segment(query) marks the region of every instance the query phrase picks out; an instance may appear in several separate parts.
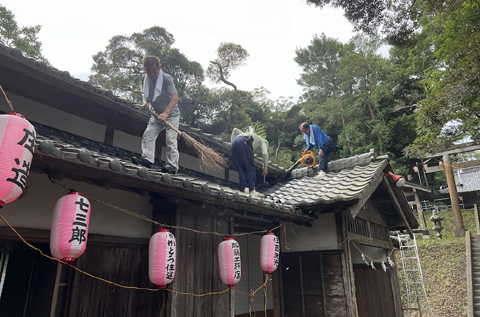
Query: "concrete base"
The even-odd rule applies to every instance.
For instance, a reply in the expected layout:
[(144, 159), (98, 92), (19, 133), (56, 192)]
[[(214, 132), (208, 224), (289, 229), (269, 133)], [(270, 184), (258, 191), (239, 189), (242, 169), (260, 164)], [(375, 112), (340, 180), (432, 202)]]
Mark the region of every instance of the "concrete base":
[(428, 230), (422, 230), (422, 239), (430, 239), (429, 232)]

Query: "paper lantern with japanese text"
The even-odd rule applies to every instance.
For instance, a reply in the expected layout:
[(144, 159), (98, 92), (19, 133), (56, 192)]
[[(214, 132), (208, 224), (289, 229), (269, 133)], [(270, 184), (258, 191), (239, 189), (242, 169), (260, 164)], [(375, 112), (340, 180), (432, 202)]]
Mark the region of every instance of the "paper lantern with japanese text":
[(34, 150), (36, 135), (33, 125), (21, 115), (16, 113), (10, 113), (12, 114), (0, 115), (0, 209), (6, 203), (12, 202), (20, 196), (25, 188), (30, 168)]
[(51, 254), (56, 258), (65, 262), (72, 263), (77, 258), (83, 254), (86, 248), (88, 236), (89, 221), (91, 208), (90, 203), (87, 198), (83, 197), (79, 192), (71, 191), (70, 193), (60, 198), (55, 205), (52, 221), (50, 240), (50, 246)]
[(228, 285), (228, 287), (235, 287), (235, 284), (239, 282), (241, 277), (241, 266), (240, 251), (240, 247), (238, 242), (232, 238), (226, 238), (218, 245), (218, 257), (219, 263), (220, 275), (222, 282)]
[(263, 271), (269, 274), (274, 272), (277, 268), (279, 263), (279, 249), (280, 251), (279, 239), (271, 232), (269, 232), (263, 236), (261, 240), (260, 247), (260, 265)]
[(149, 243), (149, 278), (152, 283), (157, 285), (158, 288), (166, 288), (166, 285), (172, 282), (175, 276), (176, 264), (176, 240), (173, 234), (167, 229), (161, 229), (151, 237)]

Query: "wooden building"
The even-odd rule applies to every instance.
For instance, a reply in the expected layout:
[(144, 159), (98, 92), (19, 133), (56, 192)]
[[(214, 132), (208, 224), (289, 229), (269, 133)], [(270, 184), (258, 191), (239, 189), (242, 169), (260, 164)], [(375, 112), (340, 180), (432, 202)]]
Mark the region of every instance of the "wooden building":
[[(474, 208), (474, 204), (480, 204), (480, 165), (476, 165), (472, 166), (468, 166), (463, 168), (457, 168), (453, 169), (453, 173), (457, 192), (460, 198), (460, 202), (463, 206), (463, 208), (469, 209)], [(443, 198), (447, 199), (447, 205), (452, 205), (449, 201), (450, 196), (448, 187), (439, 190), (440, 196)]]
[[(17, 111), (25, 116), (37, 129), (37, 146), (25, 191), (20, 198), (4, 207), (0, 212), (25, 239), (47, 254), (52, 214), (56, 200), (73, 188), (90, 197), (92, 207), (87, 250), (75, 263), (76, 267), (95, 276), (123, 285), (154, 289), (148, 278), (148, 238), (160, 228), (143, 218), (175, 226), (228, 235), (271, 229), (288, 222), (278, 234), (283, 236), (281, 262), (265, 293), (257, 292), (251, 307), (247, 293), (263, 284), (265, 277), (259, 266), (259, 233), (235, 237), (240, 244), (242, 257), (242, 278), (235, 288), (243, 293), (230, 291), (221, 294), (199, 297), (180, 293), (201, 294), (226, 290), (219, 277), (217, 247), (223, 236), (180, 229), (173, 230), (177, 240), (177, 273), (167, 292), (123, 288), (98, 280), (41, 256), (39, 252), (28, 248), (6, 224), (0, 223), (0, 244), (1, 262), (0, 311), (7, 316), (183, 316), (248, 316), (251, 309), (261, 317), (266, 308), (268, 316), (402, 316), (396, 270), (373, 270), (362, 263), (361, 253), (382, 260), (393, 247), (389, 237), (389, 229), (411, 229), (417, 226), (402, 191), (384, 174), (390, 170), (387, 157), (377, 157), (373, 152), (330, 163), (330, 174), (320, 181), (314, 177), (315, 169), (299, 169), (288, 179), (265, 191), (266, 198), (254, 198), (237, 190), (238, 174), (231, 164), (223, 171), (203, 171), (195, 153), (179, 138), (180, 168), (178, 175), (165, 174), (156, 169), (147, 169), (131, 163), (131, 156), (140, 152), (140, 142), (148, 117), (139, 107), (43, 63), (25, 57), (20, 50), (0, 46), (0, 83)], [(181, 130), (224, 155), (230, 157), (229, 144), (190, 126), (181, 125)], [(157, 143), (157, 168), (165, 159), (164, 138), (161, 134)], [(268, 168), (270, 177), (280, 176), (285, 170), (271, 163)], [(8, 112), (6, 101), (0, 100), (0, 111)], [(135, 217), (111, 206), (134, 212)]]

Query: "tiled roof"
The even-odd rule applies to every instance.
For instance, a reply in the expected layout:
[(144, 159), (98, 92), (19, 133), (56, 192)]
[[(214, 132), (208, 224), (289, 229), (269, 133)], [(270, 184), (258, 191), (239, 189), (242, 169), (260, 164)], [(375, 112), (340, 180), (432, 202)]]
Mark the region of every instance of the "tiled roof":
[[(52, 134), (55, 130), (44, 127), (36, 125), (37, 133), (36, 147), (43, 154), (52, 155), (63, 160), (82, 162), (99, 169), (108, 170), (132, 177), (138, 177), (147, 181), (158, 183), (167, 186), (190, 191), (227, 200), (254, 205), (279, 212), (302, 216), (294, 205), (276, 203), (270, 198), (255, 198), (233, 188), (236, 184), (217, 179), (204, 174), (184, 169), (180, 169), (176, 175), (171, 175), (167, 173), (163, 173), (158, 169), (154, 168), (150, 169), (131, 163), (131, 157), (134, 153), (74, 136), (62, 131), (61, 134)], [(159, 166), (161, 163), (156, 162)]]
[[(99, 86), (95, 86), (88, 82), (72, 77), (68, 71), (61, 71), (49, 65), (42, 61), (38, 61), (25, 55), (19, 48), (9, 48), (0, 44), (0, 58), (2, 56), (10, 60), (6, 63), (10, 65), (12, 61), (21, 63), (25, 67), (42, 73), (41, 79), (51, 82), (58, 81), (72, 85), (83, 95), (90, 99), (105, 103), (111, 103), (115, 104), (116, 110), (121, 110), (136, 117), (144, 117), (144, 121), (148, 121), (149, 116), (142, 111), (142, 106), (131, 102), (114, 95), (112, 91), (103, 89)], [(230, 143), (224, 141), (220, 138), (208, 133), (204, 133), (201, 129), (195, 128), (189, 125), (181, 123), (179, 127), (181, 131), (193, 136), (197, 136), (208, 145), (210, 144), (214, 147), (223, 149), (223, 153), (230, 153)], [(269, 168), (278, 173), (286, 170), (284, 168), (269, 161)], [(255, 155), (259, 166), (263, 166), (263, 160), (261, 160)]]
[(342, 202), (351, 201), (364, 198), (373, 184), (377, 183), (378, 178), (383, 177), (384, 169), (388, 164), (388, 160), (384, 159), (378, 161), (372, 161), (365, 165), (358, 165), (351, 169), (344, 169), (340, 171), (327, 173), (322, 179), (317, 179), (313, 169), (306, 170), (304, 176), (296, 175), (294, 179), (275, 185), (264, 192), (268, 197), (272, 197), (275, 202), (282, 203), (298, 207), (305, 207), (324, 204), (330, 204), (338, 202)]
[[(237, 184), (216, 178), (194, 171), (181, 168), (176, 175), (164, 173), (157, 169), (149, 169), (135, 165), (131, 162), (131, 158), (135, 153), (89, 140), (47, 127), (36, 124), (37, 135), (37, 147), (41, 153), (51, 155), (66, 160), (80, 161), (99, 169), (104, 169), (168, 186), (179, 188), (227, 200), (256, 205), (277, 212), (301, 215), (299, 208), (316, 205), (350, 201), (363, 198), (369, 188), (377, 179), (383, 175), (383, 169), (388, 165), (388, 160), (383, 159), (356, 166), (352, 169), (346, 169), (336, 172), (330, 172), (321, 180), (316, 179), (311, 173), (315, 173), (314, 169), (300, 169), (296, 171), (296, 178), (288, 180), (274, 186), (263, 192), (266, 196), (265, 198), (255, 198), (235, 189)], [(162, 166), (162, 162), (156, 162), (156, 166)], [(304, 171), (306, 176), (300, 175)]]
[[(453, 171), (458, 193), (462, 193), (480, 191), (480, 166), (474, 166), (460, 169), (454, 169)], [(438, 191), (443, 194), (449, 192), (447, 188)]]

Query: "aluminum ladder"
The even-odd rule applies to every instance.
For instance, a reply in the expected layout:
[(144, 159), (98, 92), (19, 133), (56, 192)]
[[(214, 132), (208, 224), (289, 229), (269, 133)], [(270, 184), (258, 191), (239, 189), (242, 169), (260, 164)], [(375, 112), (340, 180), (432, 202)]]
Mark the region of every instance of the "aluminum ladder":
[(406, 311), (406, 316), (429, 316), (434, 317), (433, 313), (430, 307), (424, 286), (423, 277), (417, 246), (415, 234), (413, 239), (407, 234), (397, 234), (403, 267), (403, 270), (405, 281), (407, 304)]

